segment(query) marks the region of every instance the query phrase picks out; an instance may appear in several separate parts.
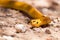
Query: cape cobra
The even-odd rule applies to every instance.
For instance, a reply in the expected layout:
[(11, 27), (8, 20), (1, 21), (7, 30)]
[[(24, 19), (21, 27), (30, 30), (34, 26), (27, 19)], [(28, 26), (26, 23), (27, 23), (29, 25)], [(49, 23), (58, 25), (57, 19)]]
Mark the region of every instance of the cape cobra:
[(31, 19), (30, 23), (31, 23), (33, 27), (40, 27), (41, 25), (45, 25), (50, 23), (51, 22), (50, 18), (45, 16), (39, 11), (34, 7), (26, 3), (22, 2), (15, 1), (9, 0), (0, 0), (0, 7), (9, 8), (11, 8), (24, 11), (25, 12), (27, 12), (25, 13), (34, 19)]

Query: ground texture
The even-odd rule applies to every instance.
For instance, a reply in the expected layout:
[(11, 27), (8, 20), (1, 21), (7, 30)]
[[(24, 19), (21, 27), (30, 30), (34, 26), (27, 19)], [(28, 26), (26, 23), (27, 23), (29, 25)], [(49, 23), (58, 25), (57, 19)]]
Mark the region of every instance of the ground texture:
[[(60, 0), (58, 1), (57, 0), (49, 1), (49, 0), (42, 0), (40, 1), (40, 0), (37, 0), (37, 1), (36, 0), (35, 1), (33, 0), (33, 1), (31, 0), (28, 1), (27, 0), (20, 0), (20, 1), (23, 1), (30, 4), (31, 5), (35, 7), (45, 15), (50, 17), (52, 21), (51, 22), (48, 26), (45, 27), (44, 25), (44, 28), (40, 27), (39, 28), (33, 28), (32, 30), (31, 27), (33, 26), (28, 23), (30, 21), (30, 18), (25, 15), (23, 13), (17, 10), (13, 10), (13, 9), (0, 8), (0, 40), (60, 40), (60, 3), (59, 2), (60, 2)], [(43, 5), (43, 3), (40, 3), (40, 2), (46, 2), (44, 3), (45, 5)], [(41, 5), (40, 5), (41, 4)], [(40, 6), (39, 5), (40, 5)]]

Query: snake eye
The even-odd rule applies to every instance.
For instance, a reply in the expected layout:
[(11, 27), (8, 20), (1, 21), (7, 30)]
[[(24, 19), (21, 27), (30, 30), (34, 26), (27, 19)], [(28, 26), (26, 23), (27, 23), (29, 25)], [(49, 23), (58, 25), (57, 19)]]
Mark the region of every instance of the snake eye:
[(38, 22), (37, 23), (38, 25)]
[(33, 22), (35, 22), (34, 20)]

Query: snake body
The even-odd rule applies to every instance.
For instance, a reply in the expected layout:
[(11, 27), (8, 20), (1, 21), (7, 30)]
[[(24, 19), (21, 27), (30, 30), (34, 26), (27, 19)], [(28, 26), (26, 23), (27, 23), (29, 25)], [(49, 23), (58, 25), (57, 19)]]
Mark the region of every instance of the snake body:
[(9, 0), (0, 0), (0, 7), (9, 8), (11, 8), (24, 11), (28, 13), (25, 14), (27, 14), (31, 17), (33, 18), (30, 23), (33, 25), (31, 26), (38, 27), (42, 25), (49, 24), (51, 21), (49, 17), (45, 17), (42, 13), (32, 6), (26, 3), (22, 2), (15, 1)]

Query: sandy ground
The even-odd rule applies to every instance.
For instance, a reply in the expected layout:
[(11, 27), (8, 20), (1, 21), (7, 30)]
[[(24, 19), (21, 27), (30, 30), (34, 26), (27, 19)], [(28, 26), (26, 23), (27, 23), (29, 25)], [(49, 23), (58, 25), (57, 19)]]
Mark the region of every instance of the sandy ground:
[[(13, 9), (5, 9), (5, 8), (0, 8), (0, 40), (60, 40), (60, 4), (59, 3), (60, 1), (54, 0), (53, 1), (49, 1), (49, 0), (44, 0), (42, 2), (44, 1), (47, 5), (43, 6), (42, 3), (41, 3), (41, 6), (39, 6), (40, 5), (40, 3), (36, 4), (39, 0), (36, 1), (36, 0), (35, 1), (29, 0), (28, 2), (27, 0), (20, 0), (20, 1), (23, 1), (30, 4), (30, 5), (34, 6), (45, 15), (50, 17), (52, 21), (51, 22), (48, 26), (45, 27), (44, 25), (44, 28), (40, 27), (39, 28), (33, 28), (33, 29), (31, 29), (32, 25), (28, 24), (29, 21), (30, 21), (30, 18), (23, 14), (24, 14), (17, 10), (13, 10)], [(41, 1), (40, 2), (41, 2)]]

